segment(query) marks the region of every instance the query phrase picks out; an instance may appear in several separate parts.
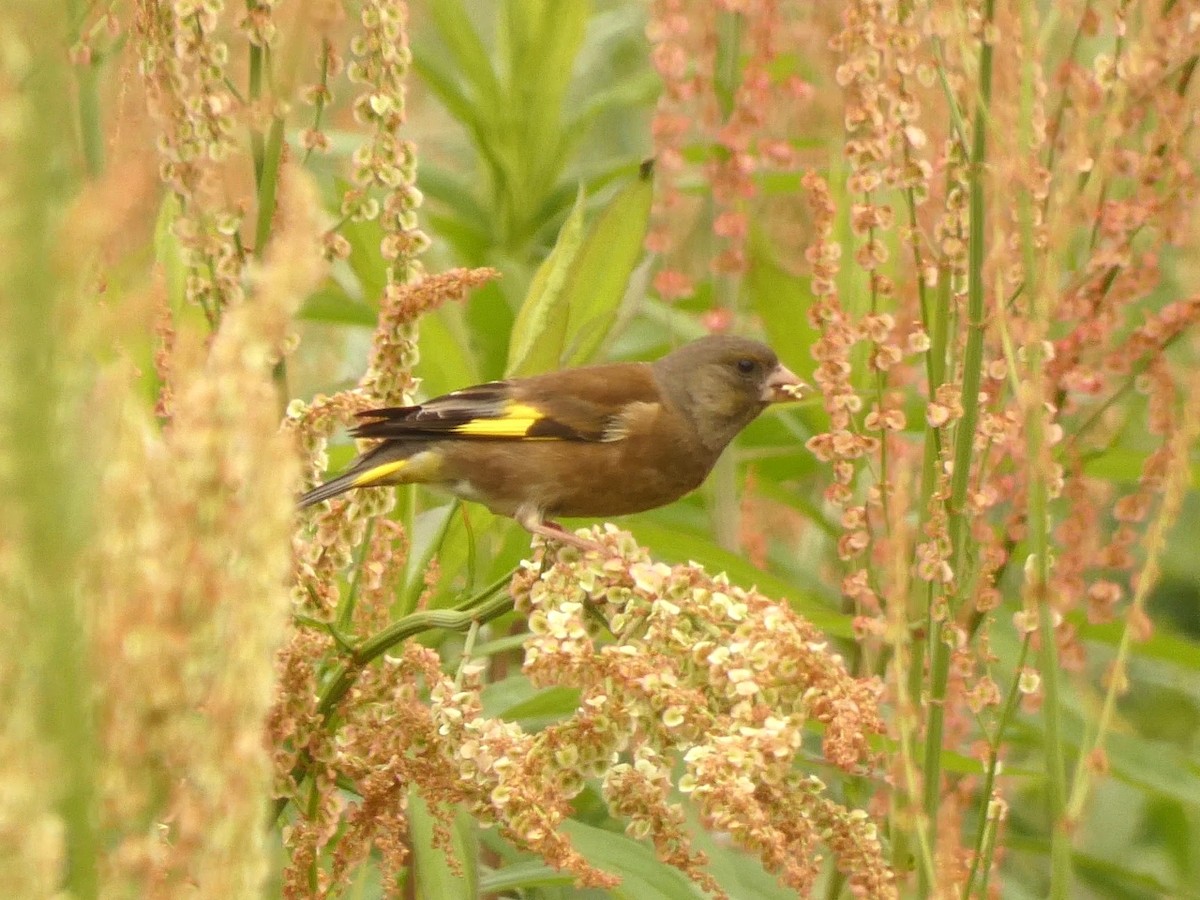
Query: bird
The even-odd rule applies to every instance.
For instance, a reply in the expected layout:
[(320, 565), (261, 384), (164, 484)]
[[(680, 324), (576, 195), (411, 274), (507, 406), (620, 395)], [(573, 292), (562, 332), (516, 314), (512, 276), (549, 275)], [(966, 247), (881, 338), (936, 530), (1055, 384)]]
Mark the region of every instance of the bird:
[(411, 483), (427, 484), (511, 518), (532, 534), (589, 551), (598, 547), (554, 522), (559, 517), (616, 517), (668, 505), (701, 485), (731, 440), (772, 403), (801, 398), (809, 387), (779, 361), (773, 349), (759, 341), (728, 335), (710, 335), (685, 344), (654, 361), (591, 365), (466, 387), (416, 405), (365, 410), (351, 436), (381, 442), (357, 457), (344, 473), (302, 495), (297, 503), (302, 510), (353, 489)]

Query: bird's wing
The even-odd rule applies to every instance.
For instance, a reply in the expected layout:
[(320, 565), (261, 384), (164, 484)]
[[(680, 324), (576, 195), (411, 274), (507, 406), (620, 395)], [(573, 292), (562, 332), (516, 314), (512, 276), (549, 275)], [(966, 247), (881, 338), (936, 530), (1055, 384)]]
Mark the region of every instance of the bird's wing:
[(467, 439), (555, 440), (602, 442), (620, 440), (626, 435), (621, 423), (635, 403), (640, 408), (661, 401), (649, 367), (637, 363), (566, 370), (546, 375), (508, 381), (496, 381), (456, 391), (415, 406), (374, 409), (359, 414), (365, 421), (353, 430), (354, 437), (394, 440)]

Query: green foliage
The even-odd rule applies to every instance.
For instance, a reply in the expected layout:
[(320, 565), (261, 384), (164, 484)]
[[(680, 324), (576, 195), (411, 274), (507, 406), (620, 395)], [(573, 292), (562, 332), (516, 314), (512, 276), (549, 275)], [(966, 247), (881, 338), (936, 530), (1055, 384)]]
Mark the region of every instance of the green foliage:
[(581, 237), (584, 196), (580, 195), (551, 253), (539, 268), (515, 322), (506, 375), (523, 375), (590, 363), (613, 326), (630, 277), (641, 256), (649, 215), (652, 192), (651, 167), (646, 165), (636, 180), (619, 192), (598, 217), (585, 239)]
[[(533, 373), (607, 357), (648, 358), (704, 332), (692, 311), (710, 306), (714, 288), (702, 283), (692, 301), (672, 306), (636, 294), (651, 195), (649, 172), (634, 172), (645, 145), (629, 148), (622, 135), (588, 129), (604, 116), (634, 123), (647, 115), (655, 81), (647, 71), (632, 67), (615, 78), (597, 79), (597, 47), (628, 44), (636, 18), (624, 7), (596, 12), (587, 3), (509, 3), (489, 22), (481, 10), (456, 1), (431, 4), (429, 28), (416, 32), (416, 70), (465, 135), (457, 154), (472, 161), (465, 171), (423, 155), (419, 180), (428, 200), (426, 220), (446, 263), (499, 266), (505, 280), (476, 294), (466, 309), (442, 310), (421, 322), (422, 376), (430, 395), (484, 378)], [(1193, 724), (1171, 745), (1144, 734), (1118, 734), (1108, 742), (1109, 764), (1146, 823), (1140, 839), (1159, 850), (1163, 862), (1151, 873), (1133, 856), (1073, 856), (1080, 876), (1095, 889), (1146, 897), (1193, 877), (1199, 841), (1200, 773), (1189, 758), (1198, 730)], [(820, 557), (767, 559), (763, 567), (723, 548), (710, 524), (711, 489), (674, 507), (631, 517), (627, 524), (659, 559), (697, 562), (787, 601), (832, 637), (849, 641), (855, 632), (826, 573), (815, 569)], [(491, 581), (519, 559), (527, 539), (513, 525), (476, 508), (461, 510), (415, 492), (408, 507), (414, 544), (402, 606), (411, 612), (428, 562), (438, 559), (443, 578), (426, 599), (434, 609), (454, 606), (466, 590)], [(747, 431), (734, 451), (736, 481), (753, 472), (756, 497), (807, 517), (832, 536), (838, 529), (812, 497), (819, 468), (799, 446), (824, 424), (821, 412), (805, 408), (770, 414)], [(756, 222), (750, 231), (746, 275), (735, 291), (740, 313), (757, 321), (789, 367), (804, 377), (816, 366), (808, 353), (817, 333), (806, 317), (812, 298), (807, 277)], [(1040, 718), (1023, 717), (1010, 735), (1006, 776), (1015, 789), (1013, 853), (1030, 855), (1031, 869), (1013, 865), (1012, 896), (1041, 891), (1049, 844), (1021, 836), (1023, 815), (1038, 809), (1047, 780), (1040, 760), (1047, 740)], [(615, 833), (601, 808), (601, 829), (574, 822), (569, 832), (588, 860), (624, 878), (616, 897), (696, 897), (694, 888), (637, 843)], [(354, 298), (377, 295), (377, 235), (368, 227), (344, 232), (352, 245), (353, 291), (337, 286), (308, 300), (306, 318), (345, 325), (369, 325), (367, 307)], [(1200, 708), (1200, 652), (1193, 641), (1160, 632), (1132, 649), (1140, 667), (1157, 666), (1157, 679), (1187, 685), (1162, 712), (1165, 717)], [(519, 674), (511, 674), (486, 690), (486, 712), (535, 730), (575, 708), (574, 690), (536, 690)], [(568, 878), (508, 849), (502, 867), (477, 873), (480, 891), (522, 890), (526, 896), (573, 897)], [(713, 860), (710, 870), (734, 897), (780, 896), (775, 881), (743, 857), (702, 837)], [(1132, 436), (1087, 461), (1087, 474), (1117, 484), (1137, 481), (1147, 455)], [(1086, 745), (1096, 698), (1067, 690), (1059, 701), (1063, 748), (1071, 761)], [(1123, 629), (1117, 625), (1092, 625), (1077, 616), (1080, 633), (1101, 658), (1115, 651)], [(464, 888), (439, 866), (417, 860), (426, 896), (457, 896)], [(947, 750), (939, 755), (941, 772), (956, 778), (980, 776), (977, 759)], [(860, 314), (868, 309), (866, 281), (859, 270), (845, 268), (842, 289)], [(759, 184), (766, 196), (789, 196), (799, 189), (796, 178), (764, 173)], [(475, 649), (475, 656), (503, 655), (519, 640), (499, 638)], [(1011, 672), (1019, 647), (1000, 641), (998, 670)], [(847, 247), (855, 242), (844, 214), (837, 227)], [(838, 194), (839, 210), (849, 210), (849, 194)], [(912, 405), (908, 420), (920, 422), (921, 406)], [(703, 158), (706, 148), (688, 148), (689, 158)], [(830, 177), (837, 192), (844, 172)], [(721, 84), (722, 97), (737, 86)]]
[[(762, 332), (791, 369), (807, 377), (815, 370), (810, 263), (775, 231), (769, 212), (749, 222), (744, 273), (702, 277), (692, 297), (670, 304), (651, 296), (645, 246), (654, 194), (648, 125), (661, 85), (647, 58), (646, 4), (575, 0), (516, 0), (502, 4), (432, 0), (412, 7), (413, 95), (431, 96), (452, 123), (447, 134), (413, 116), (424, 227), (434, 240), (425, 267), (493, 265), (503, 274), (466, 301), (420, 319), (420, 392), (427, 397), (487, 379), (609, 359), (649, 359), (706, 331), (703, 313), (729, 312), (737, 329)], [(1089, 654), (1082, 673), (1057, 660), (1052, 640), (1035, 653), (1008, 624), (1024, 599), (1024, 561), (1045, 572), (1060, 551), (1050, 525), (1059, 514), (1044, 471), (1034, 480), (1033, 516), (1011, 537), (1010, 562), (1000, 572), (989, 671), (1012, 704), (1007, 718), (990, 709), (979, 715), (970, 740), (999, 740), (1003, 765), (996, 784), (1010, 815), (1000, 834), (1004, 897), (1043, 896), (1066, 885), (1111, 897), (1200, 896), (1200, 623), (1197, 619), (1200, 462), (1193, 449), (1189, 496), (1161, 562), (1165, 577), (1149, 600), (1156, 628), (1131, 643), (1127, 622), (1093, 623), (1083, 610), (1066, 615)], [(88, 723), (73, 590), (63, 574), (78, 554), (84, 476), (66, 476), (50, 410), (85, 405), (70, 374), (43, 372), (47, 349), (71, 344), (59, 330), (54, 242), (47, 222), (61, 220), (63, 138), (43, 118), (25, 126), (10, 225), (12, 273), (2, 344), (14, 354), (4, 388), (13, 394), (8, 438), (29, 533), (17, 606), (20, 629), (52, 678), (39, 688), (62, 714), (45, 729), (48, 744), (77, 769), (75, 782), (46, 792), (62, 808), (73, 848), (67, 887), (89, 895), (100, 855), (89, 821)], [(824, 411), (803, 407), (770, 411), (743, 433), (707, 487), (673, 506), (622, 522), (661, 561), (693, 561), (788, 604), (820, 628), (854, 663), (885, 670), (890, 647), (868, 662), (840, 588), (836, 543), (843, 527), (822, 497), (829, 470), (804, 449), (805, 440), (829, 426)], [(528, 535), (507, 519), (406, 487), (397, 506), (410, 546), (387, 627), (372, 636), (355, 665), (373, 664), (405, 639), (436, 646), (449, 668), (466, 656), (495, 666), (484, 699), (485, 713), (537, 732), (576, 709), (576, 689), (534, 687), (513, 662), (521, 624), (497, 588), (528, 552)], [(938, 466), (952, 477), (947, 507), (955, 566), (978, 567), (980, 551), (964, 511), (980, 449), (971, 438), (985, 372), (986, 300), (1005, 291), (983, 278), (990, 241), (1033, 247), (1034, 212), (1023, 192), (1004, 213), (1028, 233), (992, 234), (994, 210), (963, 206), (971, 253), (966, 304), (952, 307), (945, 281), (920, 285), (936, 361), (905, 400), (906, 440), (928, 443), (924, 483), (908, 485), (915, 534), (926, 526)], [(410, 894), (430, 899), (493, 894), (534, 898), (594, 897), (463, 813), (443, 836), (435, 812), (415, 790), (409, 796)], [(336, 367), (291, 358), (290, 389), (303, 396), (339, 389), (360, 368), (388, 279), (380, 223), (347, 218), (334, 226), (350, 250), (299, 312), (307, 335), (335, 345)], [(577, 799), (569, 836), (589, 861), (623, 879), (618, 898), (696, 898), (699, 889), (630, 837), (591, 787)], [(1080, 430), (1111, 428), (1112, 439), (1082, 455), (1083, 473), (1116, 495), (1139, 483), (1154, 448), (1137, 370)], [(958, 95), (941, 70), (923, 101), (943, 101), (969, 168), (971, 199), (981, 198), (988, 168), (1001, 164), (987, 144), (990, 43), (975, 63), (980, 81)], [(863, 240), (851, 222), (855, 201), (840, 113), (818, 116), (790, 144), (822, 166), (837, 210), (831, 237), (849, 250)], [(297, 144), (276, 114), (251, 139), (245, 174), (256, 185), (245, 229), (254, 259), (271, 244), (284, 143)], [(144, 256), (155, 260), (175, 323), (202, 322), (205, 313), (187, 304), (188, 254), (177, 233), (182, 202), (170, 193), (161, 201)], [(987, 770), (966, 743), (948, 750), (935, 729), (918, 761), (928, 779), (961, 788), (965, 834), (985, 823)], [(944, 621), (926, 617), (922, 583), (900, 602), (910, 630), (927, 638), (928, 656), (915, 659), (914, 696), (940, 724), (952, 649), (941, 637)], [(689, 822), (718, 882), (737, 898), (786, 896), (759, 864)], [(1044, 251), (1060, 279), (1038, 285), (1032, 258), (1005, 310), (1071, 282), (1096, 252), (1099, 223)], [(742, 14), (717, 12), (713, 102), (727, 114), (743, 89)], [(78, 77), (79, 162), (92, 178), (105, 168), (95, 62)], [(945, 447), (925, 420), (925, 388), (963, 377), (966, 423)], [(333, 219), (361, 133), (330, 130), (331, 153), (310, 163)], [(1150, 221), (1131, 250), (1160, 256), (1165, 282), (1137, 314), (1161, 308), (1191, 273)], [(867, 269), (845, 260), (836, 285), (854, 316), (873, 312), (878, 301)], [(1090, 172), (1061, 174), (1098, 213), (1132, 190), (1119, 176), (1100, 186)], [(332, 658), (317, 687), (330, 718), (353, 681), (354, 665)], [(796, 201), (802, 190), (798, 173), (755, 172), (755, 188), (767, 201)], [(771, 77), (819, 76), (827, 60), (790, 48), (772, 62)], [(764, 525), (760, 552), (736, 551), (740, 503), (749, 498)], [(1052, 22), (1050, 60), (1075, 65), (1092, 36), (1059, 34)], [(1081, 772), (1100, 784), (1067, 830), (1059, 817)], [(1023, 710), (1016, 687), (1022, 666), (1043, 679), (1042, 710)], [(679, 150), (693, 170), (722, 161), (728, 150), (706, 139)], [(1108, 667), (1128, 655), (1130, 688), (1106, 711)], [(903, 820), (888, 837), (901, 868), (922, 864)], [(868, 398), (876, 388), (865, 341), (852, 352), (857, 390)], [(27, 87), (56, 111), (70, 91), (45, 89), (48, 67), (32, 69)], [(246, 97), (261, 100), (270, 54), (253, 49)], [(712, 212), (711, 183), (699, 178), (678, 185), (682, 197)], [(151, 393), (161, 386), (147, 342), (131, 350)], [(909, 249), (894, 228), (882, 241), (893, 276)], [(356, 896), (376, 897), (385, 889), (373, 861), (358, 878)], [(867, 778), (838, 781), (840, 793), (862, 801), (877, 785)], [(1196, 57), (1169, 71), (1185, 101)], [(775, 541), (770, 530), (802, 520), (803, 540)], [(117, 284), (104, 300), (116, 307), (143, 287)], [(943, 794), (915, 798), (936, 825)], [(687, 235), (693, 255), (709, 256), (708, 233)], [(344, 440), (329, 453), (336, 469), (354, 453)], [(900, 746), (892, 735), (877, 746), (889, 764)], [(823, 886), (829, 898), (847, 893), (831, 871)], [(1032, 455), (1050, 445), (1049, 434), (1031, 433)], [(1076, 323), (1051, 322), (1052, 338)], [(806, 743), (799, 765), (819, 759)], [(348, 578), (363, 578), (361, 555)], [(1089, 755), (1102, 734), (1103, 758)]]

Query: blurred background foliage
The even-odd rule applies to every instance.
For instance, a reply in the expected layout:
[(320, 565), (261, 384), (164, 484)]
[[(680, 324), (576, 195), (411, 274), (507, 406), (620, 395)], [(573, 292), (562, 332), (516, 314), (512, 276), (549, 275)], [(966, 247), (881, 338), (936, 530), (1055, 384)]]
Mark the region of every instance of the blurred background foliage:
[[(650, 62), (649, 4), (611, 0), (415, 0), (409, 8), (413, 68), (408, 84), (406, 134), (419, 148), (420, 225), (433, 241), (422, 262), (431, 273), (457, 266), (493, 266), (503, 275), (459, 305), (442, 306), (420, 321), (419, 395), (430, 396), (482, 380), (596, 360), (651, 359), (716, 327), (765, 336), (792, 370), (810, 375), (815, 331), (805, 314), (813, 301), (803, 251), (810, 239), (799, 173), (811, 165), (828, 178), (839, 212), (837, 237), (852, 247), (841, 119), (831, 67), (809, 47), (788, 48), (773, 61), (772, 77), (810, 83), (815, 94), (790, 138), (798, 165), (757, 171), (743, 269), (712, 274), (706, 262), (718, 253), (708, 182), (694, 173), (724, 150), (702, 143), (681, 148), (691, 173), (676, 185), (691, 217), (679, 227), (673, 262), (699, 274), (684, 298), (665, 300), (651, 285), (660, 259), (641, 250), (655, 226), (651, 210), (652, 121), (661, 86)], [(1076, 897), (1200, 897), (1200, 465), (1193, 454), (1192, 480), (1148, 604), (1155, 632), (1133, 646), (1128, 681), (1107, 746), (1107, 770), (1073, 835)], [(772, 409), (743, 433), (702, 490), (680, 502), (622, 522), (657, 558), (672, 562), (694, 561), (791, 604), (854, 654), (852, 616), (843, 602), (834, 545), (842, 527), (820, 498), (828, 473), (803, 447), (829, 420), (816, 406)], [(340, 227), (351, 249), (300, 311), (300, 350), (287, 361), (288, 395), (306, 398), (352, 386), (363, 368), (386, 274), (377, 223), (346, 221)], [(464, 508), (419, 488), (402, 488), (399, 515), (413, 544), (396, 604), (399, 613), (413, 611), (435, 558), (439, 577), (423, 599), (432, 608), (449, 607), (510, 571), (528, 551), (528, 534), (474, 504)], [(413, 794), (414, 897), (588, 896), (558, 874), (463, 819), (453, 834), (466, 870), (453, 869), (427, 838), (434, 826)], [(1008, 735), (1004, 782), (1010, 809), (999, 852), (1004, 898), (1045, 895), (1050, 844), (1044, 811), (1043, 716), (1022, 712)], [(579, 797), (571, 837), (588, 859), (626, 879), (618, 897), (696, 897), (696, 888), (621, 831), (591, 789)], [(121, 41), (75, 65), (74, 99), (82, 161), (53, 159), (54, 175), (39, 203), (59, 204), (64, 185), (113, 165), (88, 137), (120, 95)], [(1059, 715), (1072, 763), (1098, 714), (1102, 680), (1125, 630), (1120, 622), (1094, 625), (1076, 616), (1089, 653), (1086, 668), (1068, 680)], [(1143, 398), (1131, 391), (1119, 406), (1126, 421), (1108, 448), (1086, 461), (1090, 476), (1119, 488), (1137, 483), (1150, 447)], [(486, 692), (486, 713), (536, 728), (575, 709), (571, 691), (533, 691), (514, 664)], [(167, 227), (173, 215), (170, 199), (161, 204), (157, 247), (136, 247), (110, 276), (106, 302), (118, 310), (140, 263), (158, 257), (181, 316), (182, 276)], [(359, 135), (348, 114), (324, 123), (330, 152), (304, 157), (334, 214)], [(703, 838), (720, 882), (738, 899), (786, 895), (758, 865), (715, 839)], [(740, 72), (740, 15), (722, 10), (718, 17), (722, 63), (716, 101), (729, 103)], [(1019, 651), (1010, 603), (999, 610), (991, 644), (1001, 681), (1011, 680)], [(1194, 279), (1194, 262), (1163, 251), (1163, 285), (1148, 306), (1159, 306)], [(511, 616), (498, 622), (475, 654), (502, 657), (519, 646), (519, 622)], [(963, 750), (944, 754), (943, 770), (971, 790), (980, 765)], [(863, 273), (846, 265), (841, 290), (849, 309), (866, 311)], [(123, 334), (127, 350), (151, 372), (152, 336)], [(1048, 52), (1052, 62), (1079, 51), (1064, 25)], [(32, 244), (14, 260), (30, 279), (43, 251)], [(368, 866), (359, 877), (356, 896), (378, 895), (378, 874)], [(983, 805), (973, 796), (964, 804), (963, 829), (972, 834)], [(340, 469), (355, 452), (343, 439), (330, 450), (330, 469)], [(1196, 362), (1194, 334), (1172, 349), (1181, 366)], [(15, 303), (34, 304), (51, 275), (44, 274)], [(425, 637), (454, 658), (459, 636)], [(1010, 600), (1019, 595), (1019, 565), (1000, 587)], [(1069, 273), (1082, 249), (1053, 247)], [(847, 784), (846, 802), (864, 802), (868, 785)], [(924, 405), (912, 396), (907, 417), (918, 432)], [(91, 13), (72, 3), (75, 26)], [(855, 375), (865, 390), (871, 377), (864, 365)], [(299, 146), (298, 125), (286, 134), (290, 146)]]
[[(807, 234), (797, 172), (759, 170), (744, 275), (701, 277), (688, 297), (668, 303), (649, 287), (654, 259), (631, 251), (646, 233), (646, 207), (632, 200), (639, 162), (654, 153), (649, 131), (660, 85), (649, 63), (648, 6), (626, 2), (488, 3), (414, 2), (411, 35), (415, 66), (409, 97), (409, 134), (420, 146), (419, 185), (426, 198), (421, 221), (434, 243), (424, 260), (432, 272), (452, 266), (495, 266), (503, 275), (460, 306), (443, 307), (420, 322), (421, 395), (428, 396), (513, 372), (513, 345), (546, 339), (545, 318), (527, 313), (538, 302), (603, 306), (596, 345), (561, 360), (650, 359), (720, 323), (766, 337), (795, 372), (811, 374), (814, 331), (805, 314), (812, 300), (802, 253)], [(1200, 896), (1200, 601), (1200, 493), (1200, 464), (1196, 464), (1182, 515), (1162, 560), (1162, 579), (1149, 601), (1156, 634), (1136, 647), (1119, 725), (1109, 747), (1111, 769), (1077, 835), (1078, 896), (1115, 897)], [(829, 551), (840, 527), (820, 501), (823, 472), (802, 446), (829, 421), (818, 408), (772, 409), (744, 433), (702, 490), (681, 502), (622, 521), (659, 559), (698, 562), (789, 602), (831, 634), (847, 641), (853, 634)], [(293, 390), (301, 396), (348, 385), (359, 369), (373, 320), (369, 307), (380, 266), (371, 257), (375, 236), (368, 225), (354, 237), (353, 277), (334, 282), (305, 309), (304, 349), (294, 370)], [(528, 539), (519, 529), (475, 506), (461, 511), (416, 488), (405, 499), (418, 544), (437, 540), (443, 604), (503, 573), (524, 554)], [(1048, 854), (1039, 774), (1040, 718), (1020, 718), (1006, 775), (1015, 789), (1003, 853), (1004, 897), (1042, 896)], [(817, 60), (795, 47), (774, 61), (774, 77), (810, 79), (819, 95), (791, 139), (803, 162), (826, 172), (843, 218), (851, 204), (839, 159), (843, 135), (829, 93), (837, 90)], [(1131, 395), (1124, 410), (1131, 424), (1107, 451), (1087, 462), (1090, 475), (1122, 487), (1137, 483), (1150, 445), (1139, 426), (1145, 402)], [(489, 690), (489, 712), (535, 726), (571, 709), (574, 697), (530, 696), (519, 674)], [(702, 271), (715, 252), (705, 180), (694, 176), (680, 187), (700, 208), (678, 250)], [(1092, 625), (1077, 622), (1092, 654), (1084, 681), (1101, 678), (1121, 637), (1120, 625)], [(1083, 689), (1068, 692), (1064, 714), (1069, 752), (1076, 754), (1097, 701)], [(575, 268), (556, 298), (546, 299), (544, 281), (565, 250)], [(1000, 671), (1011, 671), (1019, 643), (1001, 626), (993, 642)], [(677, 895), (661, 872), (626, 896)], [(691, 144), (683, 152), (698, 167), (719, 148)], [(846, 305), (855, 305), (855, 270), (847, 266), (843, 288)], [(348, 153), (355, 137), (331, 130), (335, 146)], [(551, 368), (556, 348), (544, 346), (535, 368)], [(736, 896), (776, 896), (768, 882)], [(738, 17), (722, 13), (721, 27), (735, 35)], [(610, 863), (625, 870), (631, 849), (624, 847)], [(949, 760), (949, 771), (971, 771), (968, 759)], [(345, 446), (333, 456), (335, 468), (352, 454)], [(848, 222), (841, 220), (841, 239), (852, 245)], [(1064, 269), (1070, 271), (1072, 248), (1062, 248)], [(908, 420), (922, 418), (915, 397)], [(738, 524), (750, 516), (750, 535)]]

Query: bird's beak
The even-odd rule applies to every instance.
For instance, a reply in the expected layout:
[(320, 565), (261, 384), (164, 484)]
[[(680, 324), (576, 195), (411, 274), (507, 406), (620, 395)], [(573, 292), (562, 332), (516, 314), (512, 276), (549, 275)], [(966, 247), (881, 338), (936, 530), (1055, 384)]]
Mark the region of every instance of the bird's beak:
[(768, 376), (763, 386), (761, 400), (766, 403), (782, 402), (802, 399), (812, 394), (812, 388), (780, 363)]

